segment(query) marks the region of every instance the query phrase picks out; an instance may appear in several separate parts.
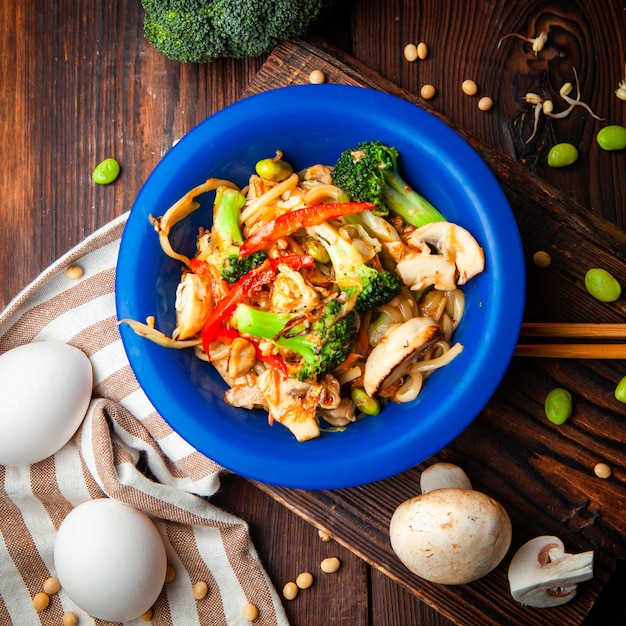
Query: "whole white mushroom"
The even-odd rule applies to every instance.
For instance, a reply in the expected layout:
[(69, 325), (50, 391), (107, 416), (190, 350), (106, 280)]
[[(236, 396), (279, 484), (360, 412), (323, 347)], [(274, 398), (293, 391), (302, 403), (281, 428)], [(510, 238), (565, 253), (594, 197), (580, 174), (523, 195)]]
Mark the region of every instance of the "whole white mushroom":
[(420, 484), (422, 493), (400, 504), (392, 516), (389, 529), (392, 548), (398, 557), (409, 570), (428, 581), (448, 585), (464, 584), (477, 580), (492, 571), (503, 559), (511, 543), (512, 529), (510, 519), (505, 509), (496, 500), (481, 492), (473, 490), (471, 484), (464, 471), (458, 466), (448, 463), (436, 463), (422, 473)]

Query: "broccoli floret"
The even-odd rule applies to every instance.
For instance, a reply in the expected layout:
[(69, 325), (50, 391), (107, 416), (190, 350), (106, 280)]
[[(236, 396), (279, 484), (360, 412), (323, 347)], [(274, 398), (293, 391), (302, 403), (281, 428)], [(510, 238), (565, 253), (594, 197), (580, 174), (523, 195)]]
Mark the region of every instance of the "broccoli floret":
[(242, 258), (237, 254), (231, 254), (226, 256), (222, 265), (221, 272), (221, 277), (231, 284), (236, 282), (246, 274), (256, 267), (262, 264), (268, 256), (264, 251), (258, 251)]
[(354, 243), (342, 237), (334, 227), (327, 222), (310, 229), (324, 246), (328, 253), (335, 275), (335, 284), (350, 297), (356, 296), (355, 309), (358, 313), (363, 314), (378, 306), (386, 304), (399, 293), (403, 285), (401, 277), (391, 272), (377, 269), (365, 263), (362, 255)]
[(361, 314), (363, 314), (378, 306), (386, 304), (394, 298), (400, 291), (403, 285), (402, 278), (394, 273), (386, 271), (381, 271), (366, 265), (355, 268), (362, 281), (362, 285), (356, 299), (355, 310)]
[(397, 149), (387, 146), (380, 141), (366, 141), (358, 144), (356, 148), (349, 148), (340, 154), (333, 171), (333, 182), (345, 192), (352, 201), (373, 202), (377, 207), (376, 212), (380, 215), (386, 215), (390, 212), (400, 216), (408, 223), (418, 227), (430, 222), (445, 220), (444, 216), (429, 202), (406, 183), (398, 171), (398, 161), (399, 153)]
[(342, 305), (336, 300), (330, 300), (316, 319), (311, 322), (309, 316), (290, 313), (279, 313), (260, 310), (245, 304), (239, 304), (231, 319), (233, 326), (240, 332), (259, 338), (273, 341), (276, 346), (287, 349), (300, 357), (297, 378), (302, 381), (317, 379), (343, 362), (349, 355), (357, 333), (356, 322), (353, 311), (342, 317)]
[(224, 186), (219, 186), (216, 191), (213, 209), (213, 224), (210, 236), (210, 246), (203, 254), (201, 251), (199, 258), (218, 268), (222, 278), (230, 283), (234, 283), (267, 258), (267, 254), (262, 251), (240, 258), (239, 249), (244, 240), (240, 225), (240, 212), (245, 202), (245, 198), (238, 190)]
[(142, 0), (142, 4), (146, 12), (144, 20), (144, 33), (149, 42), (160, 52), (169, 58), (188, 63), (203, 63), (219, 57), (228, 55), (229, 45), (226, 37), (220, 30), (213, 27), (214, 21), (219, 18), (213, 2), (197, 0)]
[(145, 11), (144, 29), (146, 36), (155, 48), (170, 58), (184, 62), (204, 63), (220, 57), (242, 58), (259, 56), (270, 51), (281, 41), (305, 35), (313, 24), (329, 12), (333, 0), (141, 0)]

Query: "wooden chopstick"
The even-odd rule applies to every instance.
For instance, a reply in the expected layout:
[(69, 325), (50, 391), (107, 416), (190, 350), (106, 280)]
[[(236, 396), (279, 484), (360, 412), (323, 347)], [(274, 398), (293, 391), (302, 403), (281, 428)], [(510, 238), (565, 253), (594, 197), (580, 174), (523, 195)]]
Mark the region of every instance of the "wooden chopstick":
[[(515, 349), (514, 356), (553, 358), (607, 359), (626, 359), (626, 345), (616, 344), (600, 344), (594, 343), (582, 344), (535, 344), (519, 343)], [(626, 324), (622, 323), (609, 324), (597, 323), (559, 323), (527, 322), (522, 324), (521, 337), (551, 338), (555, 339), (562, 338), (614, 338), (626, 338)]]
[(555, 338), (560, 337), (566, 338), (570, 337), (587, 338), (626, 338), (626, 323), (555, 323), (533, 322), (523, 322), (520, 336), (533, 337), (551, 337)]

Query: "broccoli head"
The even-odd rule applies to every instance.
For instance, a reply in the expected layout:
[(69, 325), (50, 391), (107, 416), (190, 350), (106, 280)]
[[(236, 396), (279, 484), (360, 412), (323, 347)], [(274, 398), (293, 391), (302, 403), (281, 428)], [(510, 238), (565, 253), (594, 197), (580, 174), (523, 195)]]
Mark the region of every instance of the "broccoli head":
[(282, 41), (305, 35), (313, 24), (327, 15), (333, 0), (141, 0), (145, 11), (144, 30), (147, 38), (155, 48), (170, 58), (184, 62), (204, 63), (220, 57), (244, 58), (260, 56)]
[(386, 304), (398, 294), (404, 284), (402, 278), (394, 273), (380, 270), (365, 263), (363, 256), (354, 242), (342, 237), (333, 224), (326, 222), (310, 228), (309, 232), (317, 238), (326, 250), (333, 268), (337, 287), (349, 297), (356, 296), (354, 308), (358, 313), (363, 314), (378, 306)]
[(225, 256), (222, 264), (220, 273), (222, 278), (231, 284), (236, 282), (249, 272), (263, 263), (268, 256), (264, 251), (258, 251), (244, 257), (240, 257), (239, 254), (234, 252)]
[(398, 163), (399, 153), (397, 149), (386, 145), (380, 141), (366, 141), (360, 143), (354, 148), (345, 149), (340, 155), (333, 169), (333, 183), (342, 189), (352, 201), (371, 202), (377, 206), (376, 213), (385, 216), (390, 212), (400, 216), (408, 223), (418, 227), (430, 222), (445, 220), (444, 216), (429, 202), (406, 183), (398, 171)]
[(301, 381), (316, 380), (342, 363), (349, 355), (357, 334), (356, 320), (352, 311), (343, 317), (341, 303), (331, 299), (311, 322), (309, 316), (290, 313), (279, 313), (260, 310), (245, 304), (239, 304), (231, 319), (233, 326), (240, 332), (255, 337), (272, 341), (279, 348), (287, 349), (299, 358), (299, 363), (296, 376)]
[[(368, 265), (359, 265), (354, 268), (355, 275), (359, 280), (359, 284), (352, 289), (357, 293), (355, 306), (355, 310), (361, 314), (368, 312), (374, 308), (388, 303), (399, 293), (404, 283), (401, 277), (392, 272), (384, 271), (380, 271)], [(350, 287), (347, 291), (348, 295), (352, 295)]]

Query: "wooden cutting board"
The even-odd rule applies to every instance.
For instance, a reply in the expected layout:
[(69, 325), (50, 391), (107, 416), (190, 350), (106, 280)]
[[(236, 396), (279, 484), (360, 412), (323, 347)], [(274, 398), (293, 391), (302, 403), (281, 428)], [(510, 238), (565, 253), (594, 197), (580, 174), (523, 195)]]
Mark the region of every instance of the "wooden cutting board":
[[(329, 491), (297, 491), (257, 483), (258, 487), (334, 538), (452, 620), (464, 625), (542, 624), (581, 625), (609, 578), (618, 559), (626, 558), (626, 406), (614, 400), (614, 387), (626, 371), (626, 364), (616, 360), (575, 360), (514, 358), (496, 394), (471, 426), (432, 460), (389, 479), (357, 488)], [(609, 305), (594, 301), (584, 289), (584, 273), (591, 267), (604, 267), (618, 276), (626, 276), (626, 234), (549, 186), (515, 162), (456, 128), (488, 164), (504, 190), (518, 223), (527, 261), (527, 296), (525, 321), (626, 322), (625, 299)], [(496, 570), (476, 583), (460, 586), (443, 586), (429, 583), (411, 574), (395, 557), (388, 540), (388, 523), (398, 503), (418, 493), (421, 470), (439, 459), (456, 463), (465, 469), (475, 488), (498, 499), (509, 512), (513, 525), (513, 542), (508, 555)], [(577, 597), (565, 606), (551, 609), (533, 609), (519, 605), (509, 594), (507, 567), (516, 549), (529, 538), (546, 534), (560, 536), (569, 552), (595, 551), (594, 579), (579, 586)], [(387, 92), (427, 108), (417, 98), (384, 79), (339, 50), (322, 43), (294, 42), (279, 45), (268, 59), (243, 96), (283, 86), (307, 83), (311, 70), (322, 69), (328, 82), (363, 86)], [(566, 425), (556, 426), (546, 420), (542, 407), (547, 392), (559, 385), (574, 393), (574, 412)], [(531, 258), (536, 250), (549, 251), (553, 265), (543, 270), (534, 267)], [(593, 469), (597, 462), (606, 462), (614, 471), (606, 481), (595, 476)]]

